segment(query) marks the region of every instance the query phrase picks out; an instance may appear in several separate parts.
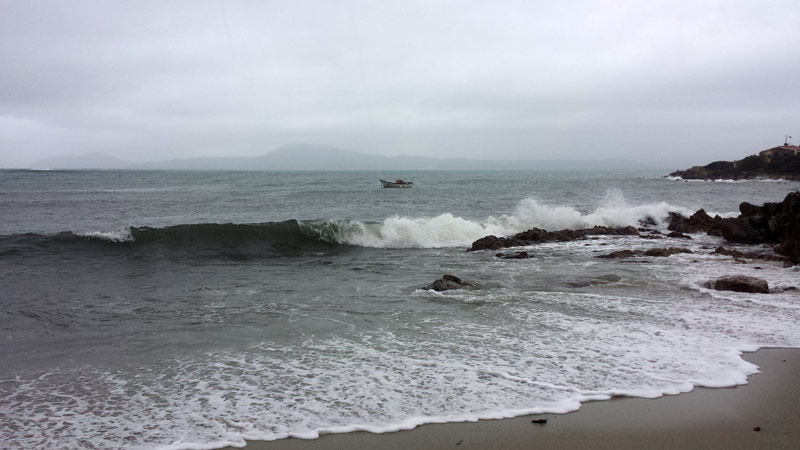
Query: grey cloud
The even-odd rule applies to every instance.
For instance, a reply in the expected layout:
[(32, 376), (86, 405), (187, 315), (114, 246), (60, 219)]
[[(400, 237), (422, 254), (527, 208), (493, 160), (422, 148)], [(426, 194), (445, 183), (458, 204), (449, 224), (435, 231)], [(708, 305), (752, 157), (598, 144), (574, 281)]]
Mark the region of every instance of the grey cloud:
[(627, 157), (647, 162), (684, 164), (739, 157), (769, 145), (800, 126), (800, 61), (789, 56), (800, 53), (800, 13), (793, 2), (557, 2), (288, 2), (40, 2), (4, 1), (0, 19), (0, 166), (24, 165), (44, 157), (70, 153), (104, 152), (113, 156), (142, 159), (221, 155), (258, 155), (286, 143), (326, 144), (374, 153), (476, 157), (490, 154), (499, 158)]

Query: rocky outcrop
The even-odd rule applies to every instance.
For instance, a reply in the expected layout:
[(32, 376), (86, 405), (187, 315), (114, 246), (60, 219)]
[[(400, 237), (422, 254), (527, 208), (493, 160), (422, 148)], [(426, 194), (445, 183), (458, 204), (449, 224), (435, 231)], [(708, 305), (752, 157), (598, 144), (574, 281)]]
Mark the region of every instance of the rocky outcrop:
[(691, 240), (694, 239), (690, 236), (677, 231), (673, 231), (669, 233), (668, 232), (667, 237), (674, 238), (678, 238)]
[(676, 247), (670, 247), (668, 248), (655, 248), (649, 249), (644, 252), (644, 256), (657, 257), (667, 257), (674, 254), (687, 253), (691, 255), (692, 251), (688, 249)]
[(766, 281), (758, 278), (740, 275), (717, 278), (716, 280), (711, 280), (706, 283), (706, 287), (717, 290), (726, 291), (731, 291), (749, 293), (769, 293), (769, 287)]
[(474, 242), (468, 251), (487, 250), (496, 250), (502, 248), (532, 245), (547, 242), (559, 241), (558, 242), (577, 240), (585, 238), (592, 235), (639, 235), (638, 231), (633, 227), (624, 227), (616, 228), (596, 226), (588, 229), (573, 230), (569, 229), (550, 232), (539, 228), (535, 228), (516, 234), (511, 237), (499, 237), (492, 235), (486, 236)]
[(458, 277), (453, 275), (445, 274), (442, 278), (436, 280), (424, 288), (425, 289), (437, 291), (445, 291), (459, 289), (474, 289), (478, 287), (475, 283), (469, 281), (463, 280)]
[(742, 258), (783, 262), (788, 261), (788, 258), (780, 256), (765, 253), (751, 252), (744, 252), (731, 249), (727, 249), (724, 247), (720, 246), (715, 249), (714, 254), (719, 254), (733, 257), (734, 258)]
[(713, 230), (715, 225), (722, 219), (718, 216), (710, 217), (702, 208), (688, 218), (674, 212), (670, 212), (668, 218), (669, 224), (668, 229), (674, 232), (683, 233), (693, 233), (706, 232), (710, 234), (716, 234)]
[(774, 248), (776, 253), (786, 256), (794, 263), (800, 263), (800, 192), (792, 192), (786, 196), (782, 202), (765, 203), (762, 207), (745, 202), (740, 204), (740, 215), (735, 218), (722, 218), (718, 216), (712, 218), (702, 209), (698, 211), (689, 218), (671, 212), (669, 229), (682, 233), (692, 233), (705, 232), (711, 235), (721, 236), (729, 242), (748, 244), (773, 243), (778, 245)]
[(610, 259), (617, 258), (628, 258), (637, 256), (660, 257), (667, 257), (674, 254), (687, 253), (692, 253), (692, 251), (688, 249), (676, 247), (671, 247), (667, 248), (652, 248), (645, 251), (639, 250), (622, 250), (603, 255), (596, 256), (599, 258)]
[(685, 179), (703, 179), (707, 180), (728, 179), (771, 178), (800, 180), (800, 155), (787, 155), (783, 157), (771, 158), (764, 155), (752, 155), (740, 160), (734, 161), (718, 161), (702, 166), (694, 166), (682, 171), (678, 170), (669, 175)]
[(640, 255), (644, 253), (640, 251), (635, 252), (630, 250), (622, 250), (618, 251), (615, 251), (608, 254), (602, 255), (597, 256), (597, 258), (611, 259), (624, 258), (628, 258)]
[(513, 253), (497, 253), (495, 256), (502, 259), (526, 259), (533, 258), (534, 255), (524, 251)]

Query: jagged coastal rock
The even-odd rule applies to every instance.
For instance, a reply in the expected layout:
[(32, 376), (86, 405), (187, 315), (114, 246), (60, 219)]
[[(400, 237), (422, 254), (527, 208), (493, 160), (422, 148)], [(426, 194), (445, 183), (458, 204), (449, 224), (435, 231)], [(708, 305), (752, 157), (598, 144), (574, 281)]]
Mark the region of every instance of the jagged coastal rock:
[(534, 255), (524, 251), (513, 253), (497, 253), (495, 256), (502, 259), (525, 259), (534, 258)]
[(731, 291), (749, 293), (769, 293), (769, 287), (767, 281), (753, 277), (741, 275), (736, 275), (717, 278), (716, 280), (711, 280), (706, 283), (707, 288), (723, 291)]
[(437, 279), (423, 289), (438, 291), (438, 292), (459, 289), (474, 289), (478, 287), (475, 283), (469, 281), (463, 280), (456, 276), (448, 274), (445, 274), (441, 279)]
[(701, 208), (689, 218), (671, 212), (669, 230), (685, 233), (705, 232), (710, 235), (722, 236), (725, 240), (735, 243), (750, 244), (771, 243), (778, 244), (774, 248), (775, 252), (786, 257), (795, 264), (800, 262), (800, 192), (793, 192), (788, 194), (782, 202), (766, 203), (762, 206), (758, 206), (745, 202), (740, 204), (740, 215), (735, 218), (722, 218), (718, 216), (712, 218)]
[(674, 254), (689, 254), (693, 253), (691, 250), (677, 247), (671, 247), (667, 248), (654, 248), (643, 251), (641, 250), (622, 250), (609, 253), (609, 254), (597, 256), (597, 258), (611, 259), (618, 258), (628, 258), (637, 256), (660, 257), (667, 257)]
[(722, 246), (720, 246), (715, 249), (714, 254), (720, 254), (733, 257), (738, 259), (742, 258), (755, 259), (768, 261), (772, 261), (785, 262), (790, 260), (785, 257), (768, 254), (753, 252), (743, 252), (736, 250), (731, 249), (727, 249)]
[[(730, 250), (720, 246), (713, 252), (734, 257), (778, 261), (784, 261), (785, 265), (800, 264), (800, 192), (791, 192), (781, 201), (758, 206), (745, 202), (740, 204), (740, 215), (735, 218), (710, 217), (702, 208), (688, 217), (670, 211), (668, 219), (670, 232), (667, 236), (671, 238), (692, 239), (687, 233), (704, 233), (722, 237), (728, 242), (744, 244), (776, 244), (774, 250), (778, 255)], [(582, 239), (595, 235), (632, 235), (651, 239), (661, 237), (657, 230), (643, 229), (652, 234), (642, 235), (632, 226), (617, 228), (596, 226), (590, 229), (549, 231), (535, 228), (508, 237), (486, 236), (475, 241), (467, 251), (496, 250), (501, 248), (525, 246), (554, 241), (568, 241)], [(658, 248), (643, 250), (620, 250), (596, 257), (601, 258), (630, 258), (639, 256), (654, 257), (665, 257), (682, 253), (693, 253), (688, 249), (677, 247)], [(460, 279), (447, 275), (442, 280), (438, 280), (427, 289), (442, 290), (460, 288)], [(514, 253), (497, 253), (495, 257), (507, 259), (525, 259), (534, 257), (527, 252), (521, 251)], [(727, 285), (724, 279), (721, 286)]]
[(592, 235), (638, 235), (639, 233), (636, 228), (630, 226), (617, 228), (597, 226), (588, 229), (574, 230), (569, 229), (550, 232), (539, 228), (535, 228), (516, 234), (510, 238), (503, 237), (499, 237), (492, 235), (486, 236), (474, 242), (468, 251), (487, 250), (496, 250), (502, 248), (524, 246), (547, 242), (560, 241), (568, 241), (587, 238), (586, 237)]

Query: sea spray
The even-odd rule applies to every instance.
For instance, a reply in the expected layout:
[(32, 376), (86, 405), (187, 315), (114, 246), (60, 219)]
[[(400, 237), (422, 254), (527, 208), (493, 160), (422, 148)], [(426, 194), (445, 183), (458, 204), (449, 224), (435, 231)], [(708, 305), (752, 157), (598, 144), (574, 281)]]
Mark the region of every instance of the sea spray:
[(615, 192), (607, 198), (603, 205), (588, 213), (584, 213), (570, 206), (544, 204), (533, 198), (526, 198), (520, 201), (511, 215), (491, 216), (481, 220), (470, 220), (447, 213), (431, 218), (411, 218), (396, 216), (389, 217), (379, 224), (363, 224), (336, 238), (338, 242), (365, 247), (386, 248), (435, 248), (468, 246), (476, 240), (488, 235), (507, 236), (532, 228), (540, 228), (550, 231), (566, 229), (583, 229), (596, 226), (622, 227), (639, 225), (639, 221), (650, 218), (663, 223), (671, 210), (690, 215), (690, 210), (663, 202), (628, 207), (621, 192)]

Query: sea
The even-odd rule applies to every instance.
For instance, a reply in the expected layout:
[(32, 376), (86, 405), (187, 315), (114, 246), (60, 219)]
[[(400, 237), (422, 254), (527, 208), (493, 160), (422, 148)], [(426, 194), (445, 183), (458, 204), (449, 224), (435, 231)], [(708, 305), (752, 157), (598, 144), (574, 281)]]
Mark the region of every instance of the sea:
[[(0, 447), (7, 449), (213, 449), (254, 440), (274, 440), (362, 430), (379, 433), (413, 428), (422, 424), (504, 418), (534, 413), (568, 413), (587, 401), (622, 396), (654, 398), (704, 387), (738, 386), (759, 369), (741, 356), (762, 347), (800, 347), (800, 280), (800, 268), (759, 260), (739, 261), (712, 252), (718, 246), (749, 250), (701, 233), (688, 239), (608, 236), (505, 250), (530, 252), (530, 259), (500, 259), (491, 251), (466, 252), (472, 242), (487, 235), (506, 236), (535, 227), (553, 230), (608, 226), (641, 226), (642, 221), (665, 233), (669, 211), (689, 215), (703, 207), (710, 215), (737, 216), (740, 202), (780, 201), (800, 185), (790, 181), (686, 182), (662, 176), (664, 172), (410, 171), (268, 172), (70, 171), (0, 170)], [(708, 290), (705, 281), (734, 273), (767, 279), (773, 294), (749, 294)], [(617, 249), (688, 248), (692, 253), (659, 258), (597, 259)], [(478, 284), (478, 289), (435, 292), (424, 287), (447, 273)], [(379, 178), (413, 180), (412, 189), (381, 189)]]

